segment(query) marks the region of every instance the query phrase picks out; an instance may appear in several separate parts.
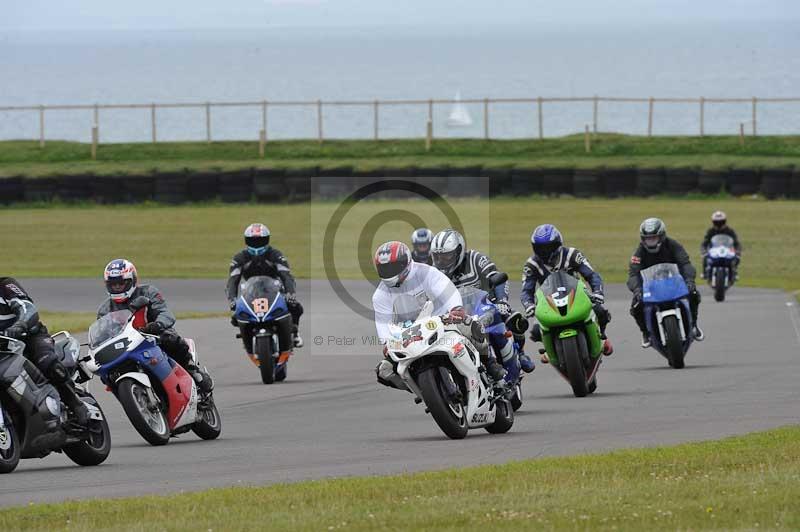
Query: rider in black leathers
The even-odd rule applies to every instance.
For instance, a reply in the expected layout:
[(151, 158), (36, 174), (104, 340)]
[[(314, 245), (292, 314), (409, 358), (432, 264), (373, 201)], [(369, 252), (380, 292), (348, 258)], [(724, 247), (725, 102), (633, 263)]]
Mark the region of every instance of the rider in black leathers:
[(38, 311), (32, 299), (22, 287), (20, 283), (11, 277), (0, 277), (0, 335), (23, 341), (25, 345), (24, 356), (33, 363), (56, 388), (61, 398), (72, 411), (78, 424), (85, 425), (89, 419), (88, 409), (78, 396), (66, 369), (55, 353), (54, 343), (46, 327), (40, 320)]

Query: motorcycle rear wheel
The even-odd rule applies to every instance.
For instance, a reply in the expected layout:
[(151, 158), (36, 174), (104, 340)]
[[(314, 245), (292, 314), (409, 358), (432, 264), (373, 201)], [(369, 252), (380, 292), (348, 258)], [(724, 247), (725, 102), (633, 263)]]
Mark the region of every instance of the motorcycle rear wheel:
[(563, 357), (565, 362), (570, 384), (576, 397), (585, 397), (588, 393), (588, 386), (585, 368), (583, 364), (583, 353), (581, 353), (581, 347), (585, 348), (585, 343), (581, 344), (578, 340), (578, 336), (572, 336), (561, 340), (562, 353), (559, 353), (559, 358)]
[(117, 388), (117, 396), (127, 416), (138, 433), (149, 443), (155, 446), (166, 445), (170, 437), (170, 431), (165, 414), (160, 408), (154, 410), (153, 405), (147, 404), (147, 391), (144, 385), (130, 378), (121, 380)]
[(521, 382), (517, 382), (514, 388), (514, 392), (510, 400), (510, 402), (514, 412), (520, 409), (522, 405), (522, 397)]
[(18, 465), (20, 458), (20, 450), (16, 430), (10, 417), (4, 408), (2, 414), (5, 424), (5, 429), (0, 434), (0, 474), (10, 473), (15, 470)]
[(462, 439), (467, 435), (468, 427), (466, 416), (466, 409), (461, 403), (457, 403), (447, 397), (446, 389), (441, 381), (441, 375), (438, 367), (430, 367), (418, 375), (418, 383), (425, 403), (435, 421), (442, 431), (451, 439)]
[(504, 399), (500, 399), (495, 405), (496, 411), (496, 417), (494, 422), (486, 427), (485, 428), (486, 431), (492, 434), (500, 434), (508, 432), (514, 424), (514, 410), (510, 402)]
[(680, 369), (684, 367), (684, 357), (683, 344), (681, 338), (680, 328), (676, 316), (666, 316), (663, 321), (663, 326), (665, 337), (665, 345), (671, 368)]
[(275, 360), (270, 342), (270, 337), (255, 337), (255, 353), (260, 362), (260, 370), (262, 383), (267, 384), (271, 384), (275, 382)]
[(198, 407), (201, 418), (192, 426), (192, 430), (199, 438), (206, 440), (212, 440), (219, 437), (222, 429), (221, 418), (216, 406), (212, 398), (207, 398), (208, 403)]

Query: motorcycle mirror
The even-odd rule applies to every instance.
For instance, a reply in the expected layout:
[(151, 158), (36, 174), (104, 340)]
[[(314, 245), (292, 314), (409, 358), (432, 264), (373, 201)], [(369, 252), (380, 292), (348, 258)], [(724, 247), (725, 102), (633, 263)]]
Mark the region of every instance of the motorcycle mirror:
[(508, 281), (508, 277), (507, 273), (503, 272), (498, 272), (489, 279), (493, 287), (498, 286)]
[(147, 298), (143, 296), (139, 296), (130, 301), (129, 307), (132, 312), (136, 312), (138, 310), (147, 306), (148, 302)]

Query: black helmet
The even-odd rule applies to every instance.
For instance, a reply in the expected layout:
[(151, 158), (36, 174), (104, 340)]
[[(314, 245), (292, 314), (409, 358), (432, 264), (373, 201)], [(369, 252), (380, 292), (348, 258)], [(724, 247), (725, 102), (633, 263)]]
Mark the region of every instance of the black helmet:
[(411, 238), (412, 248), (417, 259), (421, 261), (427, 261), (430, 255), (430, 251), (433, 234), (431, 230), (427, 228), (419, 228), (414, 231)]
[(644, 220), (640, 226), (640, 237), (642, 245), (649, 253), (657, 253), (660, 249), (666, 237), (666, 225), (660, 218), (649, 218)]

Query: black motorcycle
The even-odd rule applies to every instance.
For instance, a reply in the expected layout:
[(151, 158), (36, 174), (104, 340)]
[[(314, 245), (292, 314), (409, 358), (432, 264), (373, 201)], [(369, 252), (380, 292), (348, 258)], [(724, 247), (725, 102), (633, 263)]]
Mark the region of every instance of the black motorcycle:
[(56, 354), (70, 374), (75, 390), (89, 411), (89, 422), (83, 426), (67, 415), (67, 408), (56, 390), (32, 362), (26, 359), (23, 354), (25, 344), (21, 341), (0, 335), (0, 473), (11, 473), (17, 466), (20, 459), (42, 458), (53, 452), (63, 452), (74, 462), (83, 466), (98, 465), (105, 461), (110, 452), (110, 433), (106, 418), (95, 399), (81, 384), (89, 380), (91, 376), (81, 368), (78, 362), (80, 345), (69, 333), (61, 332), (53, 336)]

